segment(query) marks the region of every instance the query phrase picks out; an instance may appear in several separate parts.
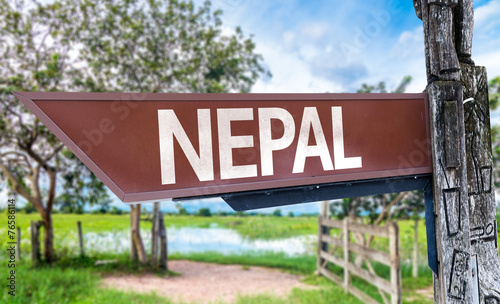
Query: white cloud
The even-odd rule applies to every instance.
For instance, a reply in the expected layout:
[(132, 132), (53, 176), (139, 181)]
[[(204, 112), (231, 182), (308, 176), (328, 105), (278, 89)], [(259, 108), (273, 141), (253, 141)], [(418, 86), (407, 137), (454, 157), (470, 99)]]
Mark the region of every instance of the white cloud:
[(340, 91), (342, 88), (334, 83), (316, 75), (312, 74), (310, 64), (301, 56), (296, 52), (290, 52), (278, 44), (257, 44), (257, 52), (262, 54), (273, 75), (270, 80), (258, 80), (251, 92), (258, 93), (318, 93)]
[(479, 28), (490, 29), (496, 26), (500, 25), (500, 0), (492, 0), (486, 4), (476, 8), (474, 12), (474, 24), (476, 29)]
[(311, 23), (306, 23), (306, 24), (302, 26), (302, 31), (301, 31), (304, 38), (309, 39), (314, 41), (318, 41), (322, 39), (325, 39), (326, 34), (329, 29), (329, 25), (327, 23), (323, 22), (313, 22)]

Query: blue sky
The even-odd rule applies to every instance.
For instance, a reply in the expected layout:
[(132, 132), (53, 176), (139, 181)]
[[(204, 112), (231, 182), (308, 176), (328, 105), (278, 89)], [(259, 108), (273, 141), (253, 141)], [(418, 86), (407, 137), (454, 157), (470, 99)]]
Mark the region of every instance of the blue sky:
[[(385, 81), (389, 89), (395, 88), (404, 75), (412, 75), (413, 81), (406, 92), (421, 92), (426, 84), (422, 21), (416, 17), (412, 0), (352, 0), (348, 1), (314, 0), (305, 1), (295, 0), (212, 0), (213, 7), (223, 9), (223, 23), (227, 32), (231, 32), (237, 26), (241, 26), (245, 34), (252, 34), (257, 46), (257, 52), (263, 55), (266, 67), (272, 72), (273, 77), (260, 79), (253, 88), (253, 92), (278, 93), (287, 92), (292, 93), (355, 92), (362, 83), (374, 84), (380, 81)], [(490, 77), (500, 76), (500, 0), (475, 0), (475, 21), (473, 57), (477, 65), (486, 66)], [(495, 122), (500, 124), (500, 117), (495, 113)]]

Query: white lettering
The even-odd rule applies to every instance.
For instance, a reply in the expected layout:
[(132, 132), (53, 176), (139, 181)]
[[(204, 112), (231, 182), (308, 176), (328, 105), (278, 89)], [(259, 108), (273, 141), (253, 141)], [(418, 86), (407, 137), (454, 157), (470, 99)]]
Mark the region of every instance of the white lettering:
[(170, 109), (168, 110), (158, 110), (159, 136), (160, 150), (161, 172), (162, 184), (175, 184), (176, 180), (175, 171), (175, 163), (173, 138), (175, 137), (200, 181), (208, 181), (214, 179), (212, 144), (210, 113), (210, 109), (198, 109), (197, 113), (198, 119), (199, 153), (199, 157), (197, 154), (185, 131), (179, 121), (174, 111)]
[(231, 109), (217, 109), (217, 110), (219, 145), (220, 169), (221, 179), (231, 179), (257, 176), (257, 167), (255, 164), (249, 165), (241, 165), (237, 166), (233, 165), (233, 149), (238, 148), (249, 148), (254, 146), (253, 140), (253, 136), (231, 136), (231, 121), (238, 121), (253, 120), (253, 108), (233, 108)]
[(342, 107), (332, 107), (331, 111), (332, 113), (333, 142), (334, 157), (335, 167), (337, 170), (341, 169), (362, 168), (362, 157), (353, 157), (345, 158), (344, 147), (343, 121), (342, 116)]
[[(292, 115), (287, 110), (280, 108), (258, 108), (259, 118), (259, 130), (260, 144), (261, 168), (262, 176), (274, 175), (273, 164), (273, 151), (282, 150), (290, 146), (294, 139), (295, 135), (295, 124)], [(278, 139), (272, 139), (271, 119), (279, 119), (283, 124), (283, 136)]]
[[(305, 164), (306, 157), (312, 157), (319, 156), (321, 160), (323, 168), (326, 171), (334, 169), (330, 155), (316, 107), (305, 107), (304, 110), (303, 115), (295, 158), (292, 173), (303, 173)], [(316, 145), (310, 146), (308, 145), (311, 126), (316, 141)]]

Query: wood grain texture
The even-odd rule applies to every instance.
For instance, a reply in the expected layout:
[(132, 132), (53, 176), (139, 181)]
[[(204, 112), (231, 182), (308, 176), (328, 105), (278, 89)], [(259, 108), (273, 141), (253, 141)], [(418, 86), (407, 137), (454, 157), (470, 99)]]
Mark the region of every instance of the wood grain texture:
[(433, 189), (436, 220), (436, 237), (439, 271), (437, 278), (440, 287), (439, 292), (435, 293), (435, 303), (472, 303), (472, 281), (470, 263), (470, 246), (467, 195), (467, 186), (463, 110), (462, 106), (457, 107), (458, 111), (458, 138), (454, 139), (458, 142), (460, 164), (454, 168), (449, 168), (445, 165), (446, 155), (446, 137), (447, 133), (445, 123), (445, 102), (449, 100), (456, 100), (458, 105), (462, 105), (462, 86), (459, 82), (449, 81), (435, 81), (428, 86), (430, 109), (431, 137), (434, 172)]
[(461, 79), (464, 97), (467, 101), (464, 105), (467, 166), (468, 194), (471, 247), (471, 254), (476, 255), (478, 267), (479, 287), (479, 293), (480, 303), (500, 303), (500, 264), (498, 252), (495, 194), (493, 179), (493, 164), (491, 146), (491, 137), (487, 74), (485, 68), (463, 63), (461, 67)]

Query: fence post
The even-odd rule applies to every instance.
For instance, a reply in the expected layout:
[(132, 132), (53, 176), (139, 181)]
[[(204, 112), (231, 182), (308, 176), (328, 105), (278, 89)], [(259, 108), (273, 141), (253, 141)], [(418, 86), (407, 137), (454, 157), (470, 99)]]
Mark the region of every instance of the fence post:
[(40, 249), (39, 236), (39, 232), (40, 222), (36, 221), (31, 221), (30, 223), (31, 235), (31, 252), (32, 262), (33, 266), (38, 266), (40, 262)]
[(414, 239), (413, 250), (413, 254), (412, 261), (413, 259), (412, 275), (413, 279), (418, 277), (418, 229), (419, 219), (417, 214), (414, 221)]
[(16, 260), (20, 261), (21, 259), (21, 231), (20, 227), (17, 227), (17, 233), (16, 246), (17, 244), (16, 253)]
[(349, 243), (350, 238), (349, 227), (349, 220), (346, 216), (346, 218), (344, 218), (344, 232), (343, 230), (344, 236), (344, 288), (344, 292), (347, 293), (349, 292), (349, 287), (351, 283), (351, 279), (349, 267), (350, 262)]
[(159, 220), (159, 224), (160, 246), (160, 261), (159, 266), (164, 269), (168, 271), (168, 250), (167, 235), (165, 226), (163, 213), (160, 210), (158, 213)]
[(154, 267), (158, 265), (158, 247), (160, 226), (160, 203), (158, 202), (154, 202), (153, 205), (152, 227), (152, 233), (151, 238), (152, 236), (151, 245), (151, 265)]
[(81, 221), (77, 221), (78, 234), (79, 238), (79, 244), (80, 256), (83, 257), (84, 257), (83, 239), (82, 229), (81, 225)]
[(390, 248), (391, 266), (391, 271), (390, 275), (393, 292), (391, 296), (391, 304), (399, 304), (402, 302), (401, 279), (400, 263), (399, 250), (399, 230), (397, 225), (395, 222), (391, 222), (388, 227), (389, 231)]
[(328, 201), (323, 201), (321, 205), (320, 216), (319, 214), (318, 221), (318, 238), (317, 261), (317, 270), (319, 274), (320, 268), (324, 267), (325, 261), (320, 256), (321, 251), (328, 252), (328, 243), (324, 242), (321, 241), (322, 236), (326, 234), (327, 235), (331, 234), (330, 233), (330, 229), (327, 227), (323, 225), (323, 219), (329, 218), (328, 217)]

